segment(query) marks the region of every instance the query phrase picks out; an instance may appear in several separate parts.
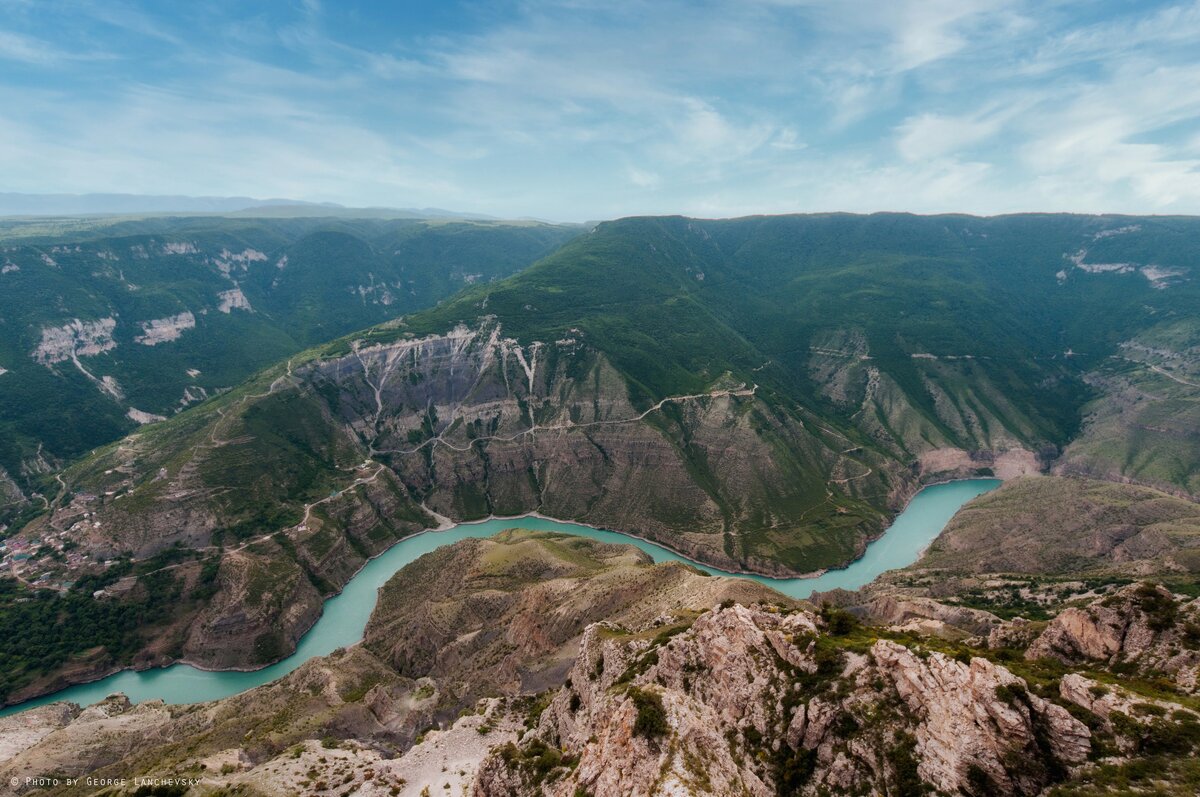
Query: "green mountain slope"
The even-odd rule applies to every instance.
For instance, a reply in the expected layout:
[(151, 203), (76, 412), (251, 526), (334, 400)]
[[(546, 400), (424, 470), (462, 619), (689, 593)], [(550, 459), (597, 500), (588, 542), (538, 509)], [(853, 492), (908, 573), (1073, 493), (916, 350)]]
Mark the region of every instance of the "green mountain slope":
[(0, 245), (0, 483), (8, 483), (5, 473), (20, 484), (97, 445), (109, 442), (155, 416), (165, 416), (237, 384), (256, 371), (300, 349), (436, 302), (464, 286), (507, 276), (549, 252), (576, 233), (573, 229), (548, 225), (356, 219), (238, 219), (205, 217), (145, 219), (115, 223), (65, 236), (11, 238)]
[[(1146, 418), (1189, 401), (1191, 337), (1176, 331), (1196, 322), (1199, 219), (1074, 216), (922, 217), (881, 214), (778, 217), (712, 221), (677, 218), (629, 219), (601, 224), (514, 277), (471, 287), (448, 302), (291, 357), (236, 389), (97, 451), (41, 484), (50, 506), (16, 535), (36, 555), (18, 570), (51, 585), (91, 572), (90, 590), (116, 581), (98, 562), (181, 557), (178, 589), (203, 596), (166, 619), (144, 655), (186, 657), (218, 666), (260, 664), (288, 649), (320, 604), (369, 556), (411, 531), (443, 522), (536, 512), (639, 534), (721, 567), (791, 574), (840, 565), (858, 555), (923, 481), (955, 476), (1105, 468), (1107, 478), (1145, 480), (1184, 494), (1194, 490), (1187, 468), (1139, 469), (1136, 455)], [(1114, 419), (1094, 409), (1120, 399), (1104, 379), (1116, 365), (1172, 387), (1140, 382), (1135, 409)], [(1153, 438), (1187, 462), (1200, 451), (1195, 429), (1185, 417), (1174, 432)], [(232, 630), (222, 624), (250, 584), (273, 596)], [(1134, 360), (1138, 345), (1152, 349), (1154, 360)]]
[[(478, 289), (410, 321), (409, 330), (424, 334), (489, 313), (503, 319), (507, 332), (523, 340), (545, 340), (579, 330), (640, 388), (645, 400), (701, 389), (723, 373), (770, 388), (779, 396), (865, 430), (898, 454), (916, 454), (930, 444), (976, 448), (1065, 444), (1079, 435), (1086, 401), (1099, 395), (1091, 375), (1119, 359), (1128, 363), (1138, 343), (1183, 365), (1194, 363), (1197, 287), (1199, 220), (1061, 216), (927, 217), (882, 214), (868, 217), (841, 215), (702, 221), (674, 218), (625, 220), (602, 225), (514, 280)], [(888, 409), (899, 400), (905, 412)]]

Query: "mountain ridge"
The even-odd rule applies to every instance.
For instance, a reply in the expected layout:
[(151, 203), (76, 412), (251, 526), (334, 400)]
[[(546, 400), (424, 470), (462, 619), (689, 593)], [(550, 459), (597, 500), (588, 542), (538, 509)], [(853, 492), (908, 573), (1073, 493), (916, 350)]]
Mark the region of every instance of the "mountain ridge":
[[(77, 462), (62, 475), (66, 490), (46, 484), (52, 511), (21, 529), (24, 537), (68, 538), (94, 557), (165, 557), (177, 545), (216, 562), (218, 607), (249, 566), (220, 554), (223, 547), (258, 539), (259, 556), (290, 563), (279, 584), (302, 572), (319, 594), (330, 594), (353, 563), (413, 529), (436, 525), (431, 512), (457, 521), (534, 511), (635, 533), (719, 566), (779, 574), (804, 573), (852, 560), (923, 481), (956, 476), (1030, 473), (1074, 467), (1071, 447), (1104, 439), (1190, 458), (1197, 454), (1187, 434), (1142, 431), (1142, 416), (1189, 404), (1197, 257), (1186, 244), (1200, 229), (1198, 220), (1075, 217), (929, 218), (886, 216), (772, 217), (708, 223), (681, 218), (638, 218), (600, 225), (514, 277), (469, 289), (440, 305), (314, 348), (233, 391)], [(289, 648), (277, 616), (267, 612), (238, 639), (265, 637), (262, 645), (209, 645), (229, 665), (271, 660)], [(1144, 399), (1132, 404), (1105, 390), (1099, 376), (1118, 353)], [(1088, 466), (1114, 469), (1111, 478), (1139, 478), (1103, 447)], [(32, 566), (65, 580), (69, 572), (45, 553)], [(1190, 489), (1163, 468), (1147, 480)], [(1099, 429), (1096, 406), (1121, 410)], [(193, 629), (207, 610), (200, 606), (185, 620)], [(200, 632), (190, 644), (202, 648), (212, 637)]]

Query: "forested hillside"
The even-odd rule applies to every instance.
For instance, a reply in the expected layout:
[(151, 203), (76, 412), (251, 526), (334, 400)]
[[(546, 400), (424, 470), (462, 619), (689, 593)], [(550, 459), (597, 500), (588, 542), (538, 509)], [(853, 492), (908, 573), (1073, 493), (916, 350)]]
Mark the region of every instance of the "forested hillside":
[(0, 507), (18, 500), (37, 476), (144, 423), (166, 417), (233, 386), (256, 371), (300, 349), (438, 301), (465, 286), (507, 276), (549, 252), (576, 233), (574, 229), (541, 224), (369, 219), (196, 217), (139, 219), (102, 224), (12, 224), (0, 231)]

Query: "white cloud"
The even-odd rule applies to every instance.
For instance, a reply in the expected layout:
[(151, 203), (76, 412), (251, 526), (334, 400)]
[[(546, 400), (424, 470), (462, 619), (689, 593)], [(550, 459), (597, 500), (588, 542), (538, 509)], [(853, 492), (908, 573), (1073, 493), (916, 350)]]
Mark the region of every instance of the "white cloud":
[(628, 179), (630, 183), (639, 188), (653, 189), (658, 187), (661, 183), (661, 176), (653, 171), (644, 170), (633, 167), (629, 167), (627, 170)]
[[(1200, 109), (1200, 2), (1124, 9), (1119, 17), (1086, 24), (1076, 2), (1019, 0), (761, 0), (738, 3), (661, 0), (614, 4), (593, 0), (525, 0), (502, 11), (477, 9), (470, 31), (440, 30), (410, 37), (398, 29), (387, 46), (335, 35), (336, 3), (235, 17), (205, 6), (185, 35), (149, 6), (80, 5), (86, 25), (61, 14), (55, 26), (37, 27), (38, 4), (23, 5), (0, 33), (0, 57), (55, 76), (50, 88), (0, 75), (0, 189), (275, 195), (363, 204), (444, 205), (492, 213), (581, 219), (638, 212), (693, 212), (713, 215), (831, 209), (995, 212), (1028, 209), (1200, 211), (1197, 171)], [(104, 62), (95, 44), (109, 44), (97, 30), (145, 41)]]
[(907, 119), (899, 126), (897, 148), (905, 159), (911, 161), (941, 157), (952, 154), (993, 137), (1001, 128), (1003, 120), (998, 114), (982, 118), (974, 117), (956, 117), (925, 113), (918, 116)]
[(50, 66), (70, 61), (97, 60), (111, 57), (101, 53), (64, 50), (44, 40), (30, 36), (7, 31), (0, 31), (0, 59), (21, 62), (34, 65)]

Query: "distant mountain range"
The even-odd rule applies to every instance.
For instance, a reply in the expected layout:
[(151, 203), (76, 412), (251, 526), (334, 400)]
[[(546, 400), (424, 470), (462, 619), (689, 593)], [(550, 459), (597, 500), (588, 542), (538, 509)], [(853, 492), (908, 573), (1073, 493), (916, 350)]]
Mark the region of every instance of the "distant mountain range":
[(107, 193), (72, 194), (40, 194), (0, 192), (0, 216), (118, 215), (176, 213), (208, 213), (280, 216), (335, 216), (342, 217), (491, 219), (495, 217), (435, 208), (351, 208), (332, 202), (312, 202), (282, 198), (259, 199), (241, 196), (228, 197)]

